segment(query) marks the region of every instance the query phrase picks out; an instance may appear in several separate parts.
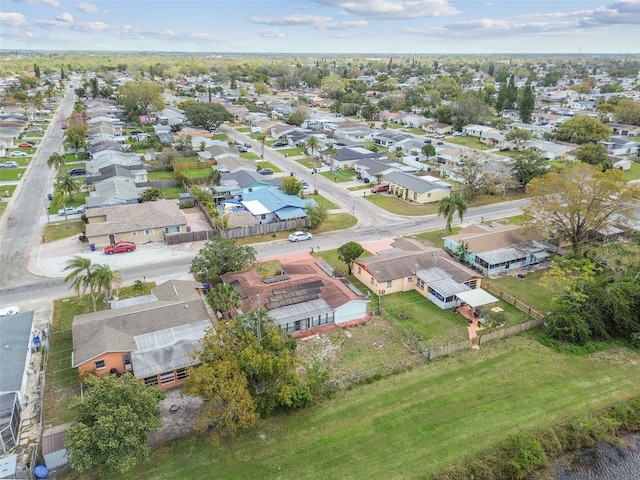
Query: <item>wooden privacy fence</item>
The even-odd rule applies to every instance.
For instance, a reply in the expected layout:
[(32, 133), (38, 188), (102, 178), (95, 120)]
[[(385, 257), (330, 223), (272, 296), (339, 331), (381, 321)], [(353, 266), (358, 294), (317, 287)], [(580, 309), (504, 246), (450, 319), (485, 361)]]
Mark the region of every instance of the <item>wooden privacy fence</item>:
[(452, 354), (464, 350), (470, 349), (472, 346), (472, 340), (466, 340), (461, 342), (448, 344), (426, 349), (424, 353), (425, 357), (431, 360), (439, 357)]
[(218, 164), (216, 160), (202, 160), (204, 161), (182, 162), (176, 162), (172, 164), (173, 170), (176, 171), (194, 169), (199, 169), (213, 166)]
[(486, 290), (490, 293), (498, 296), (508, 303), (509, 303), (530, 316), (537, 320), (543, 320), (546, 315), (538, 311), (527, 305), (511, 295), (508, 294), (501, 289), (494, 286), (490, 284), (484, 284), (483, 282), (482, 288)]
[(168, 245), (175, 245), (184, 243), (200, 241), (204, 241), (208, 240), (217, 235), (217, 232), (213, 230), (204, 230), (204, 231), (177, 233), (169, 234), (165, 235), (165, 240)]
[(482, 344), (492, 341), (516, 335), (524, 331), (541, 326), (545, 323), (543, 319), (539, 320), (535, 319), (530, 321), (519, 324), (511, 327), (499, 329), (495, 331), (486, 333), (480, 336), (479, 339), (480, 339), (479, 343)]

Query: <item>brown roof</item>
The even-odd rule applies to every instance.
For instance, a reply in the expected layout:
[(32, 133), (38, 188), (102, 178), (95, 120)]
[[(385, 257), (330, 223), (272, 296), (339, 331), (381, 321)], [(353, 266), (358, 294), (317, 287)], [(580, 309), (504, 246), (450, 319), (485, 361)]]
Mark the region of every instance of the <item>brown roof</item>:
[(129, 352), (135, 349), (134, 336), (186, 325), (210, 318), (202, 298), (192, 300), (170, 301), (154, 301), (116, 309), (112, 309), (81, 315), (74, 317), (72, 326), (73, 344), (73, 366), (76, 367), (98, 356), (108, 352)]
[(473, 225), (464, 229), (457, 234), (445, 238), (453, 240), (457, 242), (464, 242), (468, 244), (470, 250), (475, 253), (480, 253), (513, 246), (514, 245), (532, 240), (544, 240), (543, 236), (535, 231), (531, 231), (519, 225), (498, 225), (494, 226), (482, 225)]
[(459, 282), (463, 282), (473, 277), (481, 277), (478, 273), (453, 261), (449, 255), (442, 249), (432, 248), (419, 251), (406, 251), (372, 256), (356, 260), (354, 264), (366, 270), (379, 282), (385, 282), (413, 275), (419, 270), (438, 267), (450, 274), (453, 279)]
[(255, 269), (244, 272), (228, 274), (221, 276), (223, 282), (234, 287), (243, 297), (241, 308), (245, 313), (258, 307), (258, 302), (261, 307), (269, 309), (306, 302), (311, 300), (322, 299), (334, 309), (352, 300), (363, 298), (351, 290), (338, 278), (331, 277), (316, 264), (316, 258), (292, 263), (282, 263), (281, 268), (284, 273), (272, 281), (267, 278), (267, 284)]
[(88, 219), (106, 216), (106, 222), (88, 223), (85, 227), (86, 235), (90, 237), (159, 228), (178, 225), (187, 225), (186, 217), (175, 200), (158, 200), (158, 201), (109, 207), (87, 209), (85, 214)]

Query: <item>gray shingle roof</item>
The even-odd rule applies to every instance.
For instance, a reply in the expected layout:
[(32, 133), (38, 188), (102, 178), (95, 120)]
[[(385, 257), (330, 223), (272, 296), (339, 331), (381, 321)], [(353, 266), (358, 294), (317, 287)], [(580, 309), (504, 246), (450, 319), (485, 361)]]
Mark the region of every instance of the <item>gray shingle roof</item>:
[(391, 183), (418, 193), (423, 193), (438, 190), (450, 190), (438, 184), (407, 173), (394, 171), (384, 175), (385, 181)]

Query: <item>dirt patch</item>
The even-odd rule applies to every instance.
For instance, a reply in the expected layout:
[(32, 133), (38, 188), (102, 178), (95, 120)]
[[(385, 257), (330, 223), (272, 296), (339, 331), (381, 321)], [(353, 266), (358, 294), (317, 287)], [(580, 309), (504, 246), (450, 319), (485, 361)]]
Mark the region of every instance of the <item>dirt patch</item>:
[(381, 317), (374, 316), (370, 322), (346, 328), (337, 328), (324, 333), (312, 336), (298, 342), (298, 351), (304, 360), (309, 363), (320, 362), (330, 373), (330, 378), (335, 379), (376, 369), (384, 369), (390, 366), (406, 363), (410, 358), (415, 357), (418, 351), (403, 332), (389, 321)]
[(156, 444), (164, 442), (187, 435), (193, 432), (191, 425), (191, 421), (195, 418), (202, 403), (200, 398), (190, 396), (182, 394), (180, 389), (165, 391), (166, 397), (159, 405), (163, 423), (159, 429), (151, 434), (149, 440), (151, 444)]

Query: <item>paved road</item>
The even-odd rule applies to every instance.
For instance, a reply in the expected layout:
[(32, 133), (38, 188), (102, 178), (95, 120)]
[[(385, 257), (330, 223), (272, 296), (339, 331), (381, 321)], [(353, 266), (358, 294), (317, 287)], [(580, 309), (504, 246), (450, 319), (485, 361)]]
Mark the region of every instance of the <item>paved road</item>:
[(28, 272), (27, 266), (32, 247), (41, 241), (41, 218), (49, 203), (46, 195), (51, 192), (55, 172), (46, 165), (47, 160), (52, 153), (61, 151), (64, 132), (61, 127), (61, 119), (71, 113), (75, 97), (74, 90), (70, 88), (61, 102), (53, 119), (26, 170), (22, 181), (17, 188), (4, 214), (0, 220), (0, 288), (12, 287), (31, 284), (40, 280)]

